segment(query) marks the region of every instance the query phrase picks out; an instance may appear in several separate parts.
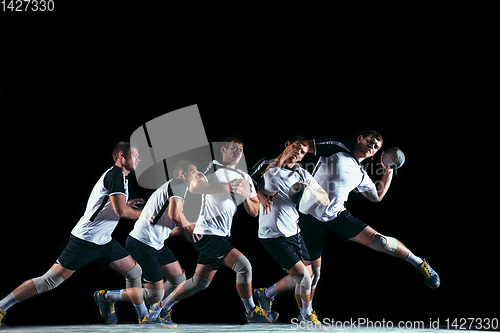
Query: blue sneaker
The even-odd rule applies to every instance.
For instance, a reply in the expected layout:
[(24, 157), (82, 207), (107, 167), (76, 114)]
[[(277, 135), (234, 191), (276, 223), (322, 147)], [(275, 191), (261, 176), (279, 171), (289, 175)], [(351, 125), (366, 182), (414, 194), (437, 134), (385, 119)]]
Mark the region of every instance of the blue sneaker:
[(161, 322), (166, 328), (176, 328), (177, 326), (177, 324), (172, 321), (171, 316), (172, 309), (167, 312), (165, 309), (161, 309), (159, 315), (156, 320), (157, 321)]
[(253, 293), (254, 300), (256, 300), (259, 304), (262, 309), (268, 313), (270, 313), (274, 299), (270, 299), (266, 296), (265, 295), (265, 288), (259, 288), (254, 290), (254, 295)]
[(106, 323), (115, 324), (118, 322), (115, 310), (115, 302), (111, 302), (104, 299), (104, 296), (107, 291), (108, 290), (99, 290), (94, 293), (94, 299), (99, 309), (101, 315), (105, 321)]
[(434, 289), (439, 287), (440, 285), (440, 280), (439, 276), (430, 266), (426, 260), (427, 259), (423, 259), (423, 263), (416, 267), (419, 272), (423, 277), (425, 282), (429, 287)]
[(254, 290), (254, 295), (253, 293), (254, 300), (256, 300), (262, 309), (268, 313), (267, 317), (271, 320), (272, 324), (276, 322), (279, 316), (279, 313), (275, 311), (272, 311), (272, 304), (274, 300), (275, 299), (270, 299), (266, 296), (265, 295), (265, 288), (259, 288)]
[(271, 320), (273, 324), (274, 323), (278, 320), (279, 314), (279, 313), (275, 311), (271, 311), (268, 315), (268, 316)]
[(161, 303), (162, 302), (159, 302), (152, 304), (149, 310), (147, 318), (148, 318), (148, 320), (153, 322), (156, 321), (156, 320), (159, 315), (161, 310), (162, 310)]

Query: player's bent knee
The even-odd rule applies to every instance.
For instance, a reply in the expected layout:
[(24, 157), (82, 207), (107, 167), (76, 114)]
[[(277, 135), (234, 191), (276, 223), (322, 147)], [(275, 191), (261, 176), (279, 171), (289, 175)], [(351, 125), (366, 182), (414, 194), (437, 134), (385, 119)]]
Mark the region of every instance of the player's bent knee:
[(158, 302), (162, 300), (164, 295), (164, 289), (156, 290), (158, 289), (152, 289), (144, 288), (143, 291), (143, 297), (146, 304), (153, 304)]
[(53, 270), (49, 269), (44, 275), (36, 278), (33, 278), (32, 280), (35, 288), (39, 294), (51, 290), (55, 288), (65, 281), (63, 277)]
[(377, 232), (374, 235), (370, 244), (368, 247), (374, 250), (392, 255), (398, 248), (398, 240), (392, 237), (385, 236)]
[(168, 283), (169, 283), (174, 287), (176, 287), (186, 280), (186, 277), (184, 272), (180, 275), (175, 277), (171, 277), (167, 278)]
[(232, 270), (236, 272), (236, 282), (240, 284), (246, 284), (251, 282), (252, 280), (252, 267), (248, 259), (243, 255), (242, 254), (235, 262), (232, 268)]
[(295, 293), (302, 296), (308, 295), (311, 293), (312, 279), (307, 269), (305, 267), (303, 270), (296, 275), (292, 277), (295, 283)]
[(141, 288), (142, 286), (141, 275), (142, 277), (142, 270), (139, 264), (137, 262), (136, 265), (130, 270), (125, 273), (121, 274), (126, 278), (126, 288)]
[(189, 279), (185, 281), (183, 286), (185, 290), (188, 294), (192, 295), (197, 292), (201, 291), (205, 289), (210, 285), (211, 281), (203, 279), (195, 273), (192, 278)]
[(181, 275), (167, 278), (167, 281), (165, 281), (164, 286), (164, 291), (165, 295), (169, 295), (172, 292), (181, 284), (186, 280), (185, 272), (184, 271)]

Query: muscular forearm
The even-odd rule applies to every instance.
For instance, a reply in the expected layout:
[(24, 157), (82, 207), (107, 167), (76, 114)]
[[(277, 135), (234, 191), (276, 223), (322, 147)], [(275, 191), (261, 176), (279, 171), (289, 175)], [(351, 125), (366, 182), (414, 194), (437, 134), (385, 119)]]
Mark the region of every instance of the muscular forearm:
[(119, 216), (124, 218), (131, 219), (137, 219), (140, 217), (142, 210), (137, 210), (127, 205), (127, 206), (124, 207), (121, 213)]
[(183, 212), (179, 212), (175, 219), (172, 219), (175, 224), (180, 227), (183, 228), (190, 226), (191, 224), (186, 218)]
[(385, 171), (380, 181), (376, 184), (378, 195), (378, 200), (376, 201), (381, 201), (387, 192), (391, 183), (393, 176), (393, 169), (385, 169)]
[(252, 198), (248, 198), (243, 202), (245, 209), (249, 215), (253, 217), (257, 217), (259, 213), (259, 201), (258, 197), (254, 197)]

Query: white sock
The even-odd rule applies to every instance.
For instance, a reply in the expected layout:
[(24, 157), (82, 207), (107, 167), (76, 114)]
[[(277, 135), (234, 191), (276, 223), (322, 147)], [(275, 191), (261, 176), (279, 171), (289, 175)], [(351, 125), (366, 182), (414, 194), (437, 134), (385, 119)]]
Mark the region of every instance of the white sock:
[(252, 314), (254, 309), (256, 308), (255, 304), (253, 300), (253, 298), (245, 299), (241, 298), (243, 299), (241, 299), (243, 303), (247, 314)]
[(138, 315), (139, 319), (141, 319), (141, 320), (148, 315), (148, 310), (146, 307), (145, 303), (144, 302), (138, 305), (133, 304), (136, 311)]
[(414, 255), (410, 250), (408, 256), (405, 260), (410, 263), (414, 266), (416, 267), (421, 264), (422, 264), (423, 260), (419, 257)]
[(0, 309), (6, 311), (12, 306), (19, 302), (12, 292), (5, 297), (5, 298), (0, 301)]
[(123, 299), (122, 294), (123, 290), (109, 290), (105, 293), (104, 298), (107, 301), (115, 302), (118, 301), (123, 301)]
[(164, 310), (168, 312), (172, 307), (172, 306), (178, 302), (173, 297), (172, 292), (171, 294), (166, 297), (166, 298), (161, 301), (161, 305)]
[(273, 285), (269, 287), (264, 290), (264, 294), (267, 298), (272, 300), (278, 293), (276, 290), (276, 284)]
[(311, 302), (305, 302), (305, 301), (301, 299), (302, 307), (300, 310), (302, 315), (305, 317), (311, 315), (312, 313), (312, 309)]

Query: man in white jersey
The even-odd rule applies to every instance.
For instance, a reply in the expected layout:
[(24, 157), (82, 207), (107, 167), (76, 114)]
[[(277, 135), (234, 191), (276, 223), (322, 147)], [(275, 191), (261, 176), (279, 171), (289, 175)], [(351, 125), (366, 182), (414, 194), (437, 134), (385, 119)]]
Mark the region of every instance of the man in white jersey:
[[(302, 160), (309, 148), (307, 140), (299, 136), (292, 136), (285, 144), (285, 149), (278, 159), (262, 160), (256, 164), (250, 173), (258, 189), (258, 196), (262, 203), (260, 210), (258, 236), (262, 245), (279, 265), (289, 274), (268, 288), (256, 289), (254, 294), (260, 305), (266, 311), (271, 313), (272, 302), (277, 294), (291, 290), (295, 290), (295, 298), (301, 314), (301, 321), (307, 321), (316, 330), (323, 330), (322, 326), (312, 308), (311, 300), (312, 280), (312, 273), (310, 259), (298, 226), (299, 214), (297, 210), (297, 202), (293, 202), (289, 194), (290, 188), (298, 183), (304, 187), (302, 197), (305, 193), (321, 206), (327, 206), (329, 202), (327, 194), (319, 185), (309, 172), (301, 168), (298, 163)], [(265, 208), (267, 201), (272, 199), (272, 207)], [(273, 321), (277, 319), (277, 313), (272, 311)], [(263, 170), (267, 171), (262, 179)]]
[(255, 305), (252, 294), (252, 269), (250, 263), (246, 257), (229, 243), (228, 239), (230, 235), (233, 217), (239, 203), (243, 203), (245, 209), (250, 216), (257, 217), (259, 209), (259, 202), (251, 179), (249, 175), (236, 167), (242, 157), (243, 149), (242, 140), (232, 137), (225, 140), (227, 142), (221, 147), (222, 157), (222, 162), (214, 160), (210, 163), (205, 173), (191, 183), (190, 192), (203, 194), (201, 211), (194, 232), (203, 235), (202, 239), (194, 244), (196, 249), (200, 252), (194, 276), (183, 283), (172, 293), (167, 298), (163, 308), (167, 313), (175, 303), (196, 293), (207, 288), (221, 264), (227, 266), (236, 272), (236, 288), (244, 305), (248, 322), (272, 322), (267, 315), (260, 307)]
[(419, 272), (423, 277), (426, 284), (432, 288), (437, 288), (440, 284), (439, 276), (429, 265), (426, 260), (414, 255), (405, 245), (395, 238), (383, 235), (379, 233), (362, 221), (353, 216), (344, 206), (350, 192), (356, 189), (368, 199), (375, 202), (380, 202), (388, 191), (393, 177), (393, 169), (384, 166), (385, 170), (380, 181), (375, 185), (361, 164), (362, 161), (375, 155), (384, 143), (381, 135), (374, 131), (366, 131), (357, 137), (357, 141), (352, 149), (335, 139), (309, 140), (310, 148), (308, 152), (320, 156), (313, 175), (316, 180), (327, 192), (331, 203), (326, 207), (319, 207), (316, 203), (302, 201), (299, 207), (301, 214), (299, 224), (302, 229), (301, 233), (311, 257), (315, 285), (320, 278), (322, 247), (325, 233), (327, 229), (346, 241), (350, 240), (366, 246), (374, 250), (385, 253), (410, 262)]
[(136, 262), (118, 242), (110, 236), (121, 218), (138, 219), (142, 211), (133, 208), (144, 200), (138, 199), (128, 201), (128, 174), (135, 170), (140, 160), (137, 149), (126, 142), (118, 142), (113, 151), (114, 166), (105, 171), (93, 188), (84, 214), (71, 232), (68, 244), (54, 265), (42, 276), (25, 281), (6, 297), (0, 301), (0, 323), (10, 307), (19, 302), (44, 292), (54, 289), (66, 280), (78, 269), (97, 259), (103, 260), (107, 265), (126, 277), (127, 292), (137, 311), (139, 319), (147, 315), (147, 310), (140, 294), (142, 269)]
[[(184, 216), (183, 207), (185, 196), (191, 181), (198, 172), (196, 166), (188, 161), (179, 161), (174, 168), (174, 179), (168, 181), (154, 192), (145, 205), (140, 217), (135, 224), (126, 241), (127, 250), (142, 268), (143, 287), (142, 294), (146, 303), (151, 305), (159, 302), (168, 295), (181, 283), (186, 280), (184, 272), (176, 257), (166, 243), (167, 238), (181, 235), (185, 230), (189, 239), (198, 240), (197, 235), (192, 234), (194, 227)], [(115, 301), (130, 301), (126, 288), (121, 290), (99, 290), (93, 295), (104, 319), (109, 323), (117, 323), (115, 308)], [(159, 321), (169, 328), (173, 328), (177, 325), (171, 322), (169, 313), (159, 315)]]

